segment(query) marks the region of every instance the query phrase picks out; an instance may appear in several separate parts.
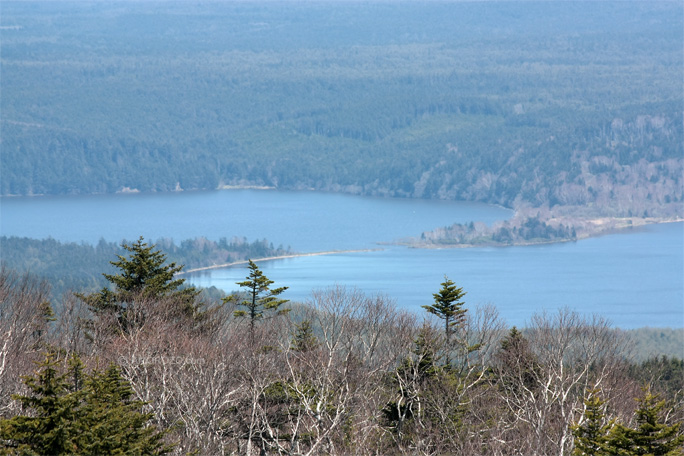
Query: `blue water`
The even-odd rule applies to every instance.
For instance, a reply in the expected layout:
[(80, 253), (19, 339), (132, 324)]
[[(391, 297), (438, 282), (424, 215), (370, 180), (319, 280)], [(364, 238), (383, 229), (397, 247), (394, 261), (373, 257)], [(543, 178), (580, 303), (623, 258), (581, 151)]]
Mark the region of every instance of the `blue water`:
[(367, 248), (375, 246), (377, 242), (389, 242), (408, 236), (418, 236), (424, 231), (458, 222), (478, 220), (490, 223), (512, 216), (510, 210), (485, 204), (423, 200), (378, 198), (305, 191), (232, 190), (226, 191), (75, 196), (64, 197), (0, 198), (0, 234), (41, 238), (50, 237), (62, 241), (84, 241), (95, 244), (101, 237), (108, 241), (134, 240), (142, 235), (147, 239), (171, 238), (178, 241), (201, 236), (216, 240), (222, 237), (245, 236), (251, 241), (265, 238), (277, 245), (290, 246), (298, 252)]
[[(494, 304), (508, 324), (522, 326), (534, 312), (568, 307), (586, 315), (597, 313), (607, 318), (615, 326), (629, 328), (645, 326), (666, 327), (684, 327), (684, 283), (682, 223), (651, 226), (639, 231), (605, 236), (571, 243), (502, 248), (442, 249), (427, 250), (392, 247), (380, 251), (297, 258), (264, 262), (259, 265), (266, 275), (280, 285), (290, 286), (285, 297), (294, 300), (306, 300), (312, 289), (320, 289), (339, 284), (389, 296), (401, 307), (419, 311), (421, 305), (430, 304), (445, 275), (468, 291), (465, 300), (468, 307), (484, 304)], [(225, 290), (238, 289), (234, 282), (245, 279), (246, 270), (240, 266), (193, 275), (190, 280), (200, 286), (214, 285)]]
[[(446, 275), (467, 291), (466, 307), (493, 303), (509, 325), (524, 325), (534, 312), (569, 307), (584, 314), (598, 313), (608, 318), (615, 326), (626, 328), (646, 326), (684, 327), (684, 227), (682, 223), (655, 225), (636, 230), (569, 243), (523, 247), (452, 249), (416, 249), (378, 244), (409, 236), (419, 236), (422, 231), (460, 221), (482, 220), (488, 223), (511, 216), (508, 210), (483, 204), (356, 197), (326, 193), (241, 190), (235, 191), (164, 194), (34, 198), (6, 198), (0, 200), (0, 234), (41, 238), (50, 236), (63, 241), (85, 241), (135, 239), (142, 234), (148, 239), (172, 238), (178, 241), (199, 236), (210, 238), (245, 236), (250, 240), (264, 238), (302, 252), (376, 248), (380, 250), (259, 262), (260, 269), (279, 286), (289, 286), (285, 298), (305, 301), (312, 291), (338, 284), (386, 295), (402, 307), (422, 312), (420, 306), (429, 303)], [(202, 286), (215, 286), (230, 291), (237, 288), (234, 282), (245, 279), (246, 268), (235, 267), (186, 276), (190, 282)]]

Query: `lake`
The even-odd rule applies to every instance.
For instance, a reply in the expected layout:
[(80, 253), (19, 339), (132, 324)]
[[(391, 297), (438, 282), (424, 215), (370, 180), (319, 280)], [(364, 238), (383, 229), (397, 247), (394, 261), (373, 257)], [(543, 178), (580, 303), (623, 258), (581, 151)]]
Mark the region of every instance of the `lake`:
[[(0, 198), (0, 234), (94, 243), (102, 238), (108, 241), (133, 240), (142, 234), (147, 239), (171, 238), (177, 241), (200, 236), (215, 239), (243, 235), (251, 241), (264, 238), (299, 252), (363, 249), (377, 250), (291, 258), (257, 263), (276, 286), (290, 286), (284, 297), (293, 300), (306, 300), (312, 290), (339, 284), (358, 288), (367, 293), (387, 295), (401, 307), (421, 312), (420, 306), (429, 303), (446, 275), (466, 291), (466, 306), (470, 308), (480, 304), (494, 304), (508, 324), (522, 326), (532, 313), (566, 306), (585, 314), (600, 313), (618, 327), (684, 327), (684, 232), (682, 223), (662, 224), (570, 243), (500, 248), (416, 249), (383, 244), (455, 222), (483, 221), (489, 223), (512, 216), (511, 210), (477, 203), (375, 198), (315, 192), (296, 192), (261, 190), (231, 190), (227, 191), (19, 198)], [(214, 286), (230, 291), (236, 289), (235, 281), (243, 280), (248, 271), (242, 266), (189, 275), (185, 278), (197, 286)]]

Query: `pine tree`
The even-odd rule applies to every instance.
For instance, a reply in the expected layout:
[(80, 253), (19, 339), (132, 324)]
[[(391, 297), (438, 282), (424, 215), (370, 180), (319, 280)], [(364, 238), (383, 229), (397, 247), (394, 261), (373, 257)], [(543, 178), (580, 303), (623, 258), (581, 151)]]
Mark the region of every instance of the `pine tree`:
[(573, 456), (607, 456), (612, 454), (607, 448), (609, 430), (614, 426), (614, 421), (607, 422), (604, 412), (604, 402), (599, 395), (599, 390), (594, 389), (589, 391), (587, 397), (584, 402), (585, 405), (584, 420), (581, 424), (576, 423), (571, 427), (573, 435), (575, 438), (574, 445)]
[(166, 264), (166, 255), (155, 249), (155, 245), (147, 245), (141, 236), (136, 242), (130, 245), (123, 243), (122, 247), (130, 253), (128, 258), (118, 254), (118, 261), (109, 262), (121, 271), (116, 274), (102, 274), (112, 284), (113, 289), (105, 287), (99, 292), (89, 295), (79, 295), (89, 306), (96, 315), (112, 313), (116, 316), (122, 329), (127, 332), (145, 319), (145, 309), (135, 309), (136, 302), (147, 299), (170, 299), (178, 306), (178, 310), (184, 315), (196, 318), (201, 317), (200, 306), (195, 301), (200, 292), (193, 287), (183, 287), (185, 280), (173, 278), (184, 267), (174, 263)]
[(666, 403), (664, 400), (659, 400), (658, 396), (651, 393), (648, 389), (644, 388), (644, 395), (636, 401), (640, 404), (635, 413), (637, 427), (633, 429), (617, 423), (612, 429), (608, 439), (608, 444), (611, 448), (612, 454), (631, 456), (643, 455), (652, 456), (679, 456), (684, 455), (684, 437), (681, 433), (681, 423), (669, 425), (661, 421), (660, 415)]
[[(284, 292), (288, 287), (270, 288), (274, 281), (268, 279), (252, 260), (249, 260), (248, 268), (250, 272), (245, 281), (237, 282), (240, 287), (247, 288), (247, 298), (237, 305), (245, 307), (248, 310), (235, 310), (234, 315), (240, 318), (249, 318), (250, 326), (250, 333), (253, 341), (255, 325), (258, 320), (265, 318), (265, 313), (268, 312), (279, 314), (288, 313), (290, 309), (279, 309), (287, 300), (277, 297)], [(231, 296), (224, 298), (224, 302), (232, 301), (236, 297)]]
[(453, 328), (462, 325), (465, 321), (465, 315), (467, 310), (462, 308), (464, 302), (460, 301), (466, 294), (463, 289), (458, 287), (449, 279), (445, 275), (445, 281), (441, 284), (442, 286), (438, 293), (433, 294), (435, 304), (421, 306), (430, 313), (444, 320), (445, 327), (446, 355), (446, 366), (450, 365), (449, 351), (451, 347), (452, 332)]

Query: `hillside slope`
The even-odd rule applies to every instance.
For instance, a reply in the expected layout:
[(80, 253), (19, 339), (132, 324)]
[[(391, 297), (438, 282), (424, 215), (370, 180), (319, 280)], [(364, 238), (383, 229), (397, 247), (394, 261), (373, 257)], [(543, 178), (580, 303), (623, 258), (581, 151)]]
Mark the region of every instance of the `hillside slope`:
[(314, 189), (376, 195), (485, 201), (512, 207), (569, 206), (594, 207), (601, 215), (681, 215), (684, 134), (682, 130), (682, 6), (676, 2), (545, 2), (365, 3), (214, 3), (199, 5), (176, 3), (57, 3), (5, 2), (2, 20), (2, 142), (0, 194), (5, 195), (104, 193), (132, 190), (165, 191), (253, 185), (292, 189)]

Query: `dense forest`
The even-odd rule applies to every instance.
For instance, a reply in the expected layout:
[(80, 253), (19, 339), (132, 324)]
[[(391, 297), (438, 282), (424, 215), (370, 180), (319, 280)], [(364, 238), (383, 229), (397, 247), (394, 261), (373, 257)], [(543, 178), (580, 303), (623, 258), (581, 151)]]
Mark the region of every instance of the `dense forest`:
[[(106, 281), (103, 274), (111, 273), (114, 268), (110, 263), (113, 257), (127, 253), (121, 244), (101, 240), (96, 244), (60, 242), (53, 239), (38, 240), (26, 238), (0, 236), (1, 266), (18, 271), (24, 271), (45, 279), (50, 283), (53, 300), (61, 301), (62, 294), (75, 290), (90, 291), (106, 286)], [(184, 240), (177, 244), (167, 239), (158, 240), (154, 243), (160, 246), (171, 261), (185, 266), (186, 270), (203, 267), (246, 261), (250, 258), (261, 258), (291, 254), (291, 251), (280, 246), (276, 247), (265, 239), (251, 242), (244, 238), (236, 238), (230, 239), (222, 238), (217, 241), (212, 241), (202, 238)]]
[(484, 201), (512, 207), (582, 207), (609, 216), (681, 216), (683, 159), (682, 92), (682, 8), (679, 2), (601, 2), (588, 2), (274, 3), (124, 3), (4, 2), (2, 20), (2, 195), (70, 194), (127, 191), (165, 191), (246, 186), (325, 190), (378, 195)]
[(339, 286), (313, 292), (308, 303), (295, 305), (278, 296), (288, 287), (264, 275), (256, 263), (250, 262), (237, 292), (218, 301), (209, 301), (174, 275), (182, 266), (167, 262), (165, 254), (139, 238), (111, 263), (115, 266), (102, 290), (71, 294), (57, 313), (51, 307), (46, 282), (3, 268), (0, 274), (0, 453), (4, 454), (271, 454), (552, 455), (684, 455), (684, 362), (681, 357), (650, 357), (640, 362), (631, 357), (631, 342), (599, 316), (581, 316), (567, 309), (533, 315), (525, 328), (508, 327), (492, 306), (471, 307), (467, 303), (467, 290), (445, 277), (422, 315), (400, 311), (384, 296), (370, 296)]

